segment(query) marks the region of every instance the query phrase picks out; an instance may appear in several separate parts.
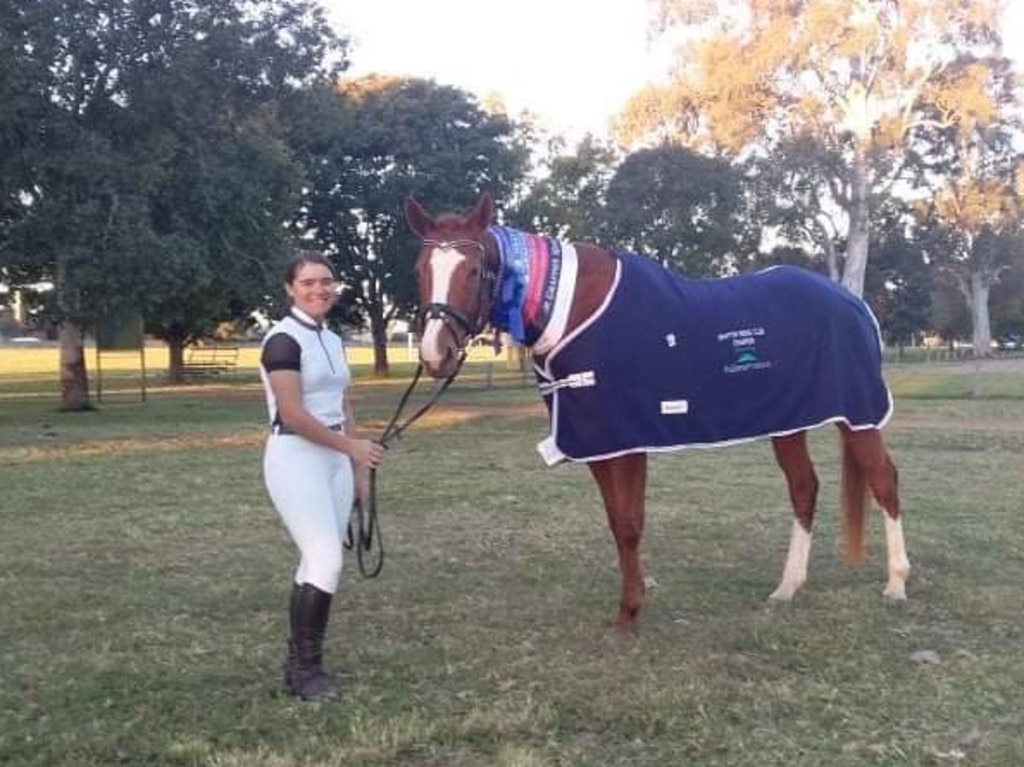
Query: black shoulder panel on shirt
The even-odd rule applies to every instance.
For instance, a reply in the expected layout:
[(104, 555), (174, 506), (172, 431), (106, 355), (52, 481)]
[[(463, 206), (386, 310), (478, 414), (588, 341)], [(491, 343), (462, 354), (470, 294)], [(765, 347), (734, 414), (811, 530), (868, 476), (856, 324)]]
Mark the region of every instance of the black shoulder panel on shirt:
[(277, 370), (288, 370), (301, 371), (301, 347), (295, 339), (286, 333), (280, 332), (271, 337), (263, 347), (261, 355), (261, 364), (268, 373)]

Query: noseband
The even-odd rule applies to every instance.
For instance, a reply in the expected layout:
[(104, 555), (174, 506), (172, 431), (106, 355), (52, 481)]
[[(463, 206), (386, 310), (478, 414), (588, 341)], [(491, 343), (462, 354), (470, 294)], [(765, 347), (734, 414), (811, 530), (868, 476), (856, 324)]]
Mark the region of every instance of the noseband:
[(439, 319), (451, 330), (453, 325), (462, 329), (462, 338), (459, 342), (459, 334), (452, 331), (461, 352), (471, 339), (481, 333), (488, 323), (489, 318), (483, 312), (485, 298), (489, 293), (493, 302), (498, 286), (498, 275), (496, 271), (488, 268), (486, 264), (486, 249), (482, 243), (471, 239), (461, 239), (446, 241), (423, 238), (422, 244), (445, 250), (463, 247), (474, 247), (480, 249), (481, 259), (481, 268), (477, 301), (477, 315), (471, 320), (464, 313), (446, 303), (432, 302), (420, 307), (419, 316), (424, 326), (427, 320)]

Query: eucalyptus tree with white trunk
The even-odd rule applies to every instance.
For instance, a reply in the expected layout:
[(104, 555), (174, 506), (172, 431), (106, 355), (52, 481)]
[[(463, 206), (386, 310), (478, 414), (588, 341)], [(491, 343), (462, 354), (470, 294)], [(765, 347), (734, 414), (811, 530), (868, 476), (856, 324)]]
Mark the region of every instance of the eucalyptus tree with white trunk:
[(1024, 160), (1015, 145), (1024, 133), (1016, 92), (1017, 76), (1006, 59), (982, 61), (964, 60), (943, 75), (950, 89), (983, 94), (983, 97), (936, 104), (935, 125), (921, 132), (921, 138), (931, 146), (927, 176), (934, 190), (921, 208), (923, 215), (943, 235), (928, 249), (932, 260), (958, 287), (971, 313), (973, 352), (981, 357), (989, 353), (991, 341), (990, 301), (991, 289), (1020, 257), (1024, 228)]
[[(651, 86), (636, 95), (618, 120), (619, 139), (634, 143), (670, 138), (716, 154), (738, 157), (769, 154), (774, 148), (800, 139), (817, 143), (823, 163), (813, 171), (824, 179), (812, 197), (818, 209), (805, 211), (809, 218), (819, 215), (823, 196), (843, 213), (844, 227), (835, 239), (846, 246), (841, 282), (855, 294), (862, 295), (869, 248), (873, 197), (912, 182), (908, 169), (915, 159), (915, 131), (935, 120), (932, 104), (982, 96), (944, 87), (943, 71), (965, 56), (982, 56), (999, 51), (999, 0), (846, 0), (658, 0), (657, 34), (680, 42), (671, 80), (663, 87)], [(786, 188), (775, 190), (783, 203), (800, 205), (799, 198), (788, 198)]]

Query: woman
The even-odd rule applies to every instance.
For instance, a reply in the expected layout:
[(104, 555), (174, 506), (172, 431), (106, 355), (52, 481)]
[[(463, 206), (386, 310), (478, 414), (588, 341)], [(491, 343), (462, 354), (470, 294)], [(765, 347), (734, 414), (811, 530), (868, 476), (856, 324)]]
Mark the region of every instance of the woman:
[(330, 700), (337, 696), (336, 684), (322, 668), (322, 648), (332, 597), (339, 585), (342, 567), (342, 546), (356, 487), (361, 498), (367, 485), (368, 469), (380, 466), (384, 448), (369, 440), (356, 438), (351, 402), (344, 392), (351, 379), (340, 337), (323, 326), (326, 316), (336, 299), (336, 276), (330, 263), (320, 254), (302, 252), (288, 264), (284, 286), (291, 303), (289, 314), (272, 327), (262, 343), (261, 376), (265, 387), (271, 430), (264, 454), (264, 478), (270, 497), (301, 553), (290, 600), (290, 636), (284, 672), (286, 689), (305, 700)]

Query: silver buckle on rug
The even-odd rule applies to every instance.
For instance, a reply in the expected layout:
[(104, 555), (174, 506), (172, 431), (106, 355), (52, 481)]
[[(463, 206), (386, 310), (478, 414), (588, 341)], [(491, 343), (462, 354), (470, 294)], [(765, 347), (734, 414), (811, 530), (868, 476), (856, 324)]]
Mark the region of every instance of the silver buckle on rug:
[(538, 384), (538, 388), (543, 396), (550, 394), (559, 389), (566, 388), (582, 388), (591, 387), (596, 385), (596, 376), (593, 370), (571, 374), (562, 379), (552, 381)]

